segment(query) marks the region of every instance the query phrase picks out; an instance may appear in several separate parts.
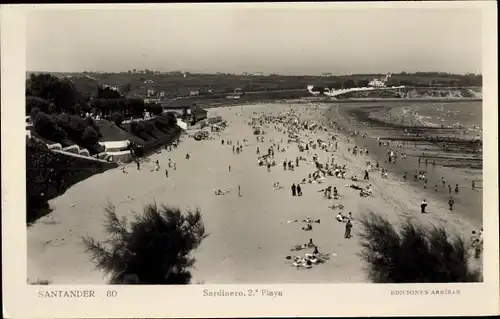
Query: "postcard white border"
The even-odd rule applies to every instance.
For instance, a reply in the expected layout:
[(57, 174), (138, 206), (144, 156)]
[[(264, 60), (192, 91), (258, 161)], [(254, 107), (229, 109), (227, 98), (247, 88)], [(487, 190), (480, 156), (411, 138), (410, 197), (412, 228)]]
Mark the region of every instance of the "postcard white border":
[[(1, 48), (2, 194), (3, 306), (4, 316), (14, 318), (162, 317), (228, 317), (243, 316), (247, 317), (310, 316), (385, 316), (408, 315), (416, 316), (435, 315), (478, 315), (499, 314), (499, 295), (498, 172), (498, 144), (497, 24), (496, 3), (492, 1), (454, 2), (319, 3), (215, 4), (174, 4), (176, 8), (216, 9), (255, 8), (263, 9), (282, 8), (297, 10), (310, 7), (343, 9), (404, 8), (478, 8), (483, 13), (483, 68), (484, 90), (483, 101), (485, 109), (483, 113), (485, 151), (484, 158), (484, 232), (485, 236), (484, 257), (484, 283), (479, 284), (399, 285), (352, 284), (290, 285), (193, 285), (172, 287), (154, 286), (28, 286), (26, 280), (25, 178), (24, 96), (25, 66), (25, 19), (27, 10), (108, 9), (151, 9), (163, 6), (158, 4), (101, 5), (2, 5), (0, 13), (1, 29)], [(88, 300), (42, 299), (37, 297), (37, 291), (49, 287), (53, 290), (73, 288), (94, 289), (103, 297)], [(203, 297), (203, 289), (234, 291), (268, 287), (283, 292), (284, 297), (271, 298), (257, 297)], [(419, 295), (403, 296), (393, 296), (390, 291), (402, 289), (460, 289), (460, 295), (426, 296)], [(104, 295), (107, 290), (117, 290), (117, 298), (107, 299)]]

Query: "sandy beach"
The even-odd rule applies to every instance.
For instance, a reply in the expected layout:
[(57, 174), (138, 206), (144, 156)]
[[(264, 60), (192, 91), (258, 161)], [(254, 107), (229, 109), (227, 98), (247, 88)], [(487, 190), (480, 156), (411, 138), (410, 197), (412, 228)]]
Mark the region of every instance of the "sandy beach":
[[(48, 280), (54, 284), (104, 284), (106, 280), (90, 261), (80, 238), (89, 235), (100, 241), (105, 238), (103, 226), (104, 206), (108, 200), (115, 205), (118, 216), (132, 217), (134, 211), (139, 213), (143, 205), (154, 202), (187, 208), (200, 207), (209, 236), (194, 254), (197, 259), (193, 273), (193, 283), (305, 283), (368, 282), (361, 259), (357, 254), (360, 248), (357, 233), (361, 228), (355, 219), (370, 212), (384, 215), (397, 224), (403, 217), (427, 224), (442, 225), (467, 237), (472, 231), (480, 229), (482, 219), (468, 214), (466, 205), (460, 205), (451, 213), (445, 201), (429, 199), (428, 214), (420, 214), (420, 203), (429, 193), (404, 181), (389, 171), (388, 179), (382, 179), (379, 172), (371, 172), (369, 183), (362, 180), (367, 161), (375, 163), (375, 159), (370, 156), (348, 153), (354, 145), (338, 132), (338, 150), (332, 152), (316, 149), (308, 153), (299, 151), (296, 143), (287, 143), (288, 137), (271, 126), (264, 128), (264, 142), (258, 142), (248, 121), (256, 113), (276, 114), (293, 110), (299, 113), (301, 120), (325, 121), (323, 115), (330, 105), (270, 103), (209, 109), (209, 116), (219, 115), (230, 125), (221, 133), (210, 133), (215, 139), (199, 141), (183, 134), (179, 147), (152, 155), (139, 171), (133, 163), (126, 165), (127, 175), (118, 169), (94, 176), (72, 187), (63, 195), (49, 202), (54, 211), (28, 228), (28, 280)], [(327, 175), (323, 183), (302, 184), (303, 197), (291, 197), (291, 183), (298, 183), (315, 169), (312, 154), (317, 154), (322, 162), (334, 155), (336, 164), (346, 165), (348, 177), (356, 173), (360, 187), (372, 184), (372, 196), (360, 197), (359, 192), (345, 186), (354, 182)], [(307, 243), (311, 238), (321, 252), (330, 256), (329, 260), (310, 269), (295, 268), (285, 257), (305, 254), (289, 251), (293, 246)], [(275, 152), (276, 165), (268, 172), (266, 167), (257, 165), (257, 146), (263, 154), (274, 142), (286, 148), (286, 152)], [(344, 238), (344, 224), (334, 220), (338, 211), (327, 207), (338, 202), (345, 206), (344, 213), (353, 212), (353, 238)], [(338, 188), (341, 200), (327, 200), (320, 191), (330, 185)], [(302, 223), (286, 222), (308, 218), (321, 219), (321, 224), (313, 223), (313, 231), (301, 230)], [(283, 169), (282, 163), (285, 159), (294, 161), (300, 155), (307, 159), (292, 171)], [(221, 144), (222, 140), (244, 143), (242, 153), (234, 154), (231, 146)], [(329, 132), (307, 133), (311, 139), (327, 139)], [(230, 190), (229, 194), (218, 196), (214, 195), (215, 189)], [(168, 168), (169, 177), (164, 172), (170, 158), (177, 168)], [(151, 171), (157, 159), (161, 163), (160, 171)], [(272, 189), (275, 181), (284, 187), (280, 190)], [(191, 159), (185, 159), (188, 152)], [(239, 185), (242, 195), (238, 195)]]

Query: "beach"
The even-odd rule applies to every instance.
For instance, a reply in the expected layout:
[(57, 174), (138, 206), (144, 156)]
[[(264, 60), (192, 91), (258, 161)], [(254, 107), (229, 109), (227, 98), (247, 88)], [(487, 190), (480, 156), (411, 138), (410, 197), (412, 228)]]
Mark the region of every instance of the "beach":
[[(466, 218), (471, 222), (478, 225), (482, 224), (482, 210), (483, 206), (482, 189), (483, 174), (482, 169), (473, 169), (468, 166), (473, 165), (482, 159), (481, 155), (462, 154), (458, 152), (445, 153), (441, 150), (433, 148), (424, 143), (405, 142), (402, 148), (395, 148), (398, 138), (402, 136), (401, 132), (404, 128), (396, 129), (392, 127), (385, 127), (368, 122), (359, 123), (367, 118), (350, 115), (352, 109), (369, 109), (368, 113), (374, 110), (378, 110), (379, 105), (367, 103), (337, 106), (332, 107), (326, 112), (327, 116), (337, 121), (343, 127), (356, 129), (368, 134), (364, 137), (356, 136), (352, 139), (361, 147), (366, 147), (371, 151), (371, 155), (393, 174), (395, 178), (402, 181), (405, 171), (408, 177), (406, 183), (418, 189), (423, 191), (427, 200), (447, 202), (450, 196), (454, 197), (455, 207), (461, 207), (454, 212), (458, 214), (464, 214), (460, 218)], [(390, 148), (408, 154), (406, 159), (399, 159), (394, 163), (387, 165), (387, 152)], [(424, 189), (423, 181), (414, 181), (413, 176), (416, 171), (425, 171), (428, 180), (427, 189)], [(380, 147), (377, 138), (391, 137), (395, 139), (386, 147)], [(400, 103), (383, 103), (384, 108), (396, 113), (394, 109), (402, 108)], [(460, 190), (458, 196), (453, 190), (458, 183)], [(396, 122), (394, 118), (383, 120), (390, 124)], [(421, 154), (426, 154), (428, 161), (427, 166)], [(449, 192), (448, 184), (452, 186), (452, 193)], [(472, 180), (476, 186), (473, 191), (472, 187)], [(447, 183), (443, 187), (442, 178)], [(437, 165), (431, 165), (434, 160)], [(471, 133), (468, 138), (476, 134)], [(433, 188), (437, 184), (437, 191)], [(421, 156), (421, 163), (418, 162)]]
[[(315, 103), (303, 104), (268, 103), (264, 104), (213, 108), (209, 109), (209, 117), (221, 116), (229, 126), (219, 133), (210, 133), (213, 139), (198, 141), (184, 134), (178, 147), (154, 154), (137, 170), (135, 163), (125, 165), (126, 173), (116, 169), (94, 176), (71, 187), (65, 194), (50, 201), (53, 211), (28, 228), (28, 280), (48, 280), (54, 284), (105, 284), (106, 279), (90, 260), (81, 241), (82, 236), (91, 236), (98, 240), (105, 240), (103, 207), (108, 201), (116, 205), (117, 216), (130, 218), (145, 205), (153, 202), (176, 206), (185, 209), (200, 207), (208, 236), (194, 254), (197, 260), (193, 271), (193, 283), (218, 284), (241, 283), (301, 283), (368, 282), (359, 253), (359, 233), (361, 225), (355, 220), (370, 212), (381, 214), (394, 223), (400, 223), (404, 217), (425, 224), (441, 225), (466, 237), (481, 227), (482, 217), (480, 213), (470, 213), (471, 203), (458, 200), (456, 208), (450, 213), (447, 203), (440, 198), (431, 199), (429, 191), (401, 179), (399, 169), (389, 168), (388, 179), (381, 178), (380, 172), (372, 172), (369, 181), (362, 181), (367, 160), (374, 164), (381, 156), (375, 139), (360, 140), (357, 136), (348, 143), (345, 132), (333, 132), (337, 137), (338, 149), (330, 152), (318, 149), (300, 153), (296, 143), (287, 143), (288, 136), (274, 129), (272, 125), (264, 126), (264, 142), (257, 142), (252, 126), (248, 125), (249, 119), (258, 113), (275, 114), (294, 111), (304, 120), (326, 123), (334, 118), (342, 122), (344, 114), (333, 114), (328, 120), (324, 116), (332, 105)], [(291, 196), (290, 186), (316, 170), (312, 157), (315, 153), (323, 162), (335, 155), (335, 164), (346, 165), (347, 177), (355, 174), (362, 180), (355, 182), (363, 187), (371, 184), (372, 196), (360, 197), (359, 192), (346, 186), (354, 182), (328, 175), (322, 183), (307, 183), (302, 186), (303, 196)], [(318, 247), (319, 251), (330, 257), (326, 262), (307, 269), (293, 267), (285, 257), (304, 254), (290, 250), (296, 245), (306, 244), (311, 238)], [(344, 224), (335, 220), (336, 211), (328, 207), (334, 203), (345, 205), (344, 213), (353, 212), (353, 238), (344, 238)], [(286, 148), (285, 152), (275, 152), (276, 164), (268, 172), (266, 167), (257, 165), (256, 149), (265, 152), (274, 143)], [(321, 190), (330, 185), (336, 187), (342, 196), (340, 200), (325, 199)], [(347, 151), (355, 146), (352, 142), (369, 144), (370, 155), (355, 155)], [(292, 171), (283, 169), (281, 163), (285, 160), (294, 160), (301, 155), (307, 159)], [(313, 230), (302, 231), (302, 223), (287, 222), (308, 218), (322, 222), (312, 224)], [(328, 140), (329, 131), (304, 132), (312, 139)], [(241, 154), (233, 153), (231, 146), (221, 140), (239, 141), (243, 146)], [(425, 198), (429, 201), (428, 214), (420, 214), (420, 202)], [(225, 195), (214, 195), (216, 189), (230, 191)], [(162, 167), (158, 172), (153, 169), (156, 159)], [(176, 164), (176, 169), (168, 168), (169, 159)], [(283, 189), (273, 189), (274, 182), (279, 182)], [(165, 176), (164, 169), (168, 169), (169, 177)]]

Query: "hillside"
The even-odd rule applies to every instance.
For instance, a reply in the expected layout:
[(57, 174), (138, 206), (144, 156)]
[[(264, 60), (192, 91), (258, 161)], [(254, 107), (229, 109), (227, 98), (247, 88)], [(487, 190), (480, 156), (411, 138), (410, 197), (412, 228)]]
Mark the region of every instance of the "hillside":
[[(218, 74), (199, 74), (187, 73), (185, 77), (182, 73), (161, 74), (153, 73), (144, 74), (134, 73), (94, 73), (78, 73), (53, 74), (59, 76), (71, 76), (71, 79), (79, 89), (85, 91), (85, 96), (92, 93), (94, 81), (101, 85), (119, 86), (121, 90), (125, 89), (128, 96), (146, 95), (148, 89), (152, 89), (158, 92), (163, 91), (166, 99), (189, 95), (189, 91), (198, 90), (200, 95), (206, 95), (226, 93), (232, 93), (236, 88), (240, 88), (245, 92), (254, 92), (274, 90), (301, 90), (310, 85), (333, 88), (363, 86), (374, 78), (381, 78), (383, 74), (365, 74), (334, 76), (289, 76), (277, 75), (261, 76)], [(401, 85), (418, 87), (441, 86), (482, 86), (482, 76), (472, 74), (462, 75), (433, 72), (420, 72), (411, 74), (403, 72), (397, 74), (393, 74), (387, 84), (392, 87)]]

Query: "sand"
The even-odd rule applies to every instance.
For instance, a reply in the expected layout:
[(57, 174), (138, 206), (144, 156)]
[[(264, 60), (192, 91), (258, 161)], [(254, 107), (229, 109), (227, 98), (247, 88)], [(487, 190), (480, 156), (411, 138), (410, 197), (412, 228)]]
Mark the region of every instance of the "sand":
[[(108, 200), (115, 205), (118, 216), (133, 217), (133, 211), (139, 213), (143, 205), (154, 201), (179, 207), (183, 209), (199, 207), (202, 211), (207, 231), (210, 235), (194, 253), (197, 261), (193, 270), (193, 283), (219, 284), (232, 283), (303, 283), (368, 282), (361, 259), (357, 254), (360, 248), (357, 234), (361, 226), (354, 220), (353, 238), (344, 239), (344, 224), (335, 221), (336, 211), (327, 207), (333, 203), (342, 203), (346, 214), (351, 211), (355, 219), (371, 211), (387, 216), (391, 221), (399, 222), (404, 216), (424, 223), (445, 224), (448, 229), (458, 231), (466, 236), (479, 227), (477, 223), (460, 217), (460, 213), (448, 211), (447, 203), (438, 201), (429, 203), (428, 214), (420, 215), (420, 202), (425, 196), (424, 191), (403, 182), (390, 174), (388, 179), (382, 179), (379, 173), (372, 173), (370, 180), (373, 190), (373, 197), (360, 198), (358, 191), (344, 187), (352, 181), (328, 177), (324, 184), (302, 184), (303, 197), (291, 197), (290, 185), (297, 183), (315, 169), (310, 157), (293, 171), (284, 171), (281, 164), (285, 158), (292, 159), (302, 155), (293, 142), (285, 153), (275, 152), (277, 165), (268, 173), (266, 167), (257, 165), (255, 147), (259, 146), (262, 154), (272, 144), (269, 140), (287, 140), (286, 135), (266, 127), (265, 143), (257, 142), (252, 130), (245, 122), (253, 112), (281, 112), (293, 108), (301, 111), (305, 118), (320, 119), (328, 104), (315, 109), (315, 105), (301, 104), (293, 105), (278, 103), (210, 109), (209, 115), (221, 115), (230, 125), (213, 140), (196, 141), (184, 134), (178, 148), (152, 155), (149, 163), (144, 163), (139, 172), (134, 164), (126, 165), (127, 175), (116, 169), (92, 177), (70, 188), (66, 193), (50, 202), (53, 212), (39, 220), (28, 229), (28, 280), (48, 280), (54, 284), (105, 284), (106, 279), (84, 252), (81, 237), (89, 235), (98, 240), (106, 238), (103, 230), (104, 206)], [(303, 255), (304, 252), (290, 252), (293, 246), (307, 243), (311, 237), (321, 252), (330, 254), (331, 258), (326, 263), (307, 269), (296, 269), (284, 257), (288, 255)], [(341, 138), (335, 153), (336, 163), (347, 165), (349, 177), (353, 172), (360, 178), (370, 157), (348, 154), (346, 148), (353, 147)], [(313, 231), (301, 231), (301, 223), (286, 224), (287, 220), (307, 218), (321, 219), (321, 224), (313, 224)], [(319, 191), (329, 185), (336, 186), (343, 197), (340, 201), (326, 200)], [(242, 154), (233, 154), (231, 146), (221, 145), (221, 139), (231, 139), (234, 143), (248, 139)], [(169, 169), (169, 178), (163, 173), (170, 157), (177, 165), (177, 170)], [(214, 190), (219, 189), (232, 191), (225, 196), (214, 196)], [(161, 170), (150, 172), (155, 160), (160, 160)], [(323, 162), (329, 154), (320, 150), (315, 151)], [(277, 181), (284, 186), (284, 190), (274, 190), (272, 184)], [(326, 137), (327, 132), (320, 132), (317, 137)], [(242, 196), (238, 196), (238, 186), (241, 186)], [(185, 157), (187, 152), (191, 155), (189, 161)], [(361, 187), (367, 184), (360, 180)]]

